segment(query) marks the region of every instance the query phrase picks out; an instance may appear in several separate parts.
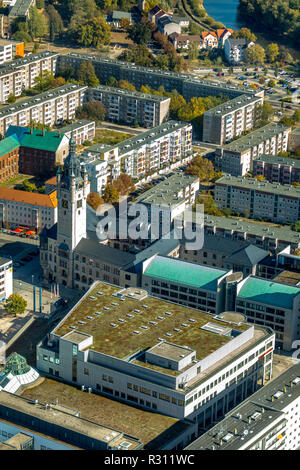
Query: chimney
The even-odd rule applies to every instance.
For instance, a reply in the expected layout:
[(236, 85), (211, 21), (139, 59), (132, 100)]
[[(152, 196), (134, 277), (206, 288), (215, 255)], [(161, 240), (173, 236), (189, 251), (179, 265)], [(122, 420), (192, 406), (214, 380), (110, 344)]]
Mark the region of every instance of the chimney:
[(42, 135), (45, 136), (45, 128), (43, 128)]
[(264, 411), (264, 407), (261, 407), (261, 413), (264, 413), (265, 409)]
[(30, 134), (34, 133), (33, 132), (33, 128), (30, 128)]

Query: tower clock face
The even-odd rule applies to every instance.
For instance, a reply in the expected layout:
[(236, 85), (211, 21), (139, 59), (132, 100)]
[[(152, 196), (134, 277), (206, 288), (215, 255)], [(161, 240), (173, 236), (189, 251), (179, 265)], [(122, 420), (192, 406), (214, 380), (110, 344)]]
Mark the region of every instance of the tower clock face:
[(62, 207), (64, 208), (68, 208), (68, 201), (64, 199), (62, 199)]

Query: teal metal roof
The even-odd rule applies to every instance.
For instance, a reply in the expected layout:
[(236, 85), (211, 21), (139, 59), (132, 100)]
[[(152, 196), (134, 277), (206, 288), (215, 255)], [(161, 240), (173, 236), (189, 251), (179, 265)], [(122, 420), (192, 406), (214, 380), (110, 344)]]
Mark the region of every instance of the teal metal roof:
[(208, 290), (217, 291), (218, 281), (221, 277), (225, 275), (228, 271), (192, 263), (172, 258), (156, 256), (144, 272), (144, 275), (174, 282)]
[(6, 136), (12, 135), (17, 138), (20, 146), (27, 147), (42, 150), (56, 152), (65, 134), (61, 134), (57, 131), (49, 131), (45, 130), (43, 135), (43, 130), (33, 129), (16, 126), (11, 125), (8, 129)]
[(293, 300), (300, 292), (300, 288), (267, 280), (256, 278), (250, 278), (243, 285), (238, 294), (238, 298), (262, 303), (283, 308), (290, 309), (293, 307)]
[(18, 140), (16, 135), (12, 135), (0, 141), (0, 157), (1, 157), (14, 150), (21, 146)]

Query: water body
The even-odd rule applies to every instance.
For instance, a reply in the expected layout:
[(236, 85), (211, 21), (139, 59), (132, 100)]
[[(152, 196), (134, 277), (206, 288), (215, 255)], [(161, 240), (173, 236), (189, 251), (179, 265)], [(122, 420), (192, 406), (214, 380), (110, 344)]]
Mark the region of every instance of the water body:
[(206, 11), (209, 16), (213, 18), (216, 22), (220, 22), (224, 24), (228, 28), (235, 30), (237, 30), (244, 26), (242, 22), (238, 17), (238, 10), (239, 0), (203, 0), (203, 4)]

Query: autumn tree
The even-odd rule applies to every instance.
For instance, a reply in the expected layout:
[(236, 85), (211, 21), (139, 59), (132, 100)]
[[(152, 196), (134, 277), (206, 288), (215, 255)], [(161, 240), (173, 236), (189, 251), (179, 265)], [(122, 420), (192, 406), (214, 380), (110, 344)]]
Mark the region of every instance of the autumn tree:
[(118, 202), (119, 198), (119, 194), (117, 188), (112, 184), (108, 183), (105, 187), (103, 196), (104, 202), (109, 203), (111, 203)]
[(251, 31), (249, 28), (244, 27), (239, 30), (234, 32), (232, 35), (233, 38), (243, 38), (251, 42), (255, 42), (257, 38), (256, 37)]
[(136, 90), (135, 86), (126, 80), (122, 80), (121, 78), (118, 83), (118, 87), (126, 90), (132, 91), (136, 91)]
[(135, 187), (132, 179), (130, 175), (125, 174), (121, 174), (118, 178), (114, 180), (112, 184), (117, 190), (120, 195), (124, 195), (128, 194), (133, 191)]
[(51, 87), (52, 88), (56, 88), (62, 86), (66, 84), (66, 82), (65, 78), (64, 78), (60, 76), (56, 77), (58, 78), (53, 78), (50, 83)]
[(211, 181), (215, 176), (216, 171), (215, 173), (214, 167), (211, 161), (206, 158), (203, 159), (201, 155), (199, 153), (192, 161), (190, 165), (186, 168), (186, 173), (190, 175), (197, 176), (200, 180), (201, 181)]
[(128, 30), (128, 29), (130, 26), (130, 20), (127, 18), (121, 18), (120, 23), (120, 25), (121, 29)]
[(103, 198), (101, 198), (99, 194), (94, 192), (90, 192), (87, 197), (87, 204), (91, 207), (96, 211), (99, 207), (99, 206), (103, 204), (104, 202)]
[(244, 58), (246, 63), (249, 64), (263, 64), (265, 60), (265, 51), (263, 47), (258, 44), (254, 44), (254, 45), (248, 47), (244, 52)]
[(80, 119), (89, 119), (101, 122), (105, 119), (106, 111), (106, 109), (103, 104), (99, 101), (92, 101), (86, 103), (82, 106), (77, 108), (76, 111), (76, 117)]

